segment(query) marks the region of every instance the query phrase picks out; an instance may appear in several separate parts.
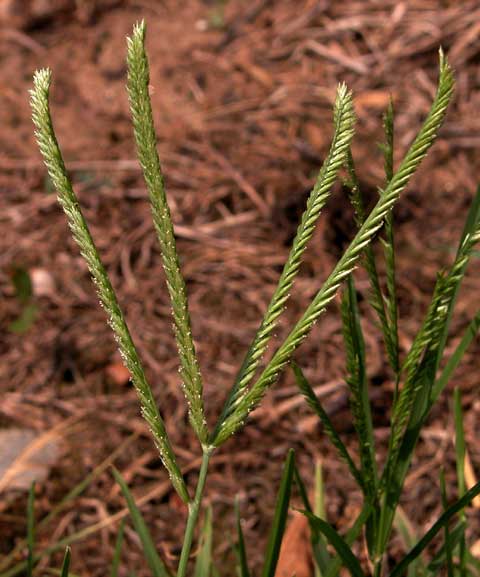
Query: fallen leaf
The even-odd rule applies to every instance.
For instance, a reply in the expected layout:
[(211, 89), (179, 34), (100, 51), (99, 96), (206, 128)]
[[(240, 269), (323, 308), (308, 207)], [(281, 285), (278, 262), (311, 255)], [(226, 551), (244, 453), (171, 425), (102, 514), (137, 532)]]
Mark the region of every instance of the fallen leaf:
[(312, 577), (313, 573), (313, 562), (311, 556), (311, 550), (308, 520), (304, 515), (295, 511), (287, 527), (282, 544), (276, 571), (274, 577)]
[[(469, 454), (468, 449), (465, 452), (465, 460), (464, 469), (465, 479), (466, 485), (468, 490), (472, 488), (477, 482), (477, 479), (473, 467)], [(480, 495), (477, 495), (472, 501), (472, 505), (476, 508), (480, 508)]]
[(471, 554), (475, 557), (480, 558), (480, 540), (477, 540), (470, 548), (470, 550)]
[(11, 428), (0, 430), (0, 493), (8, 489), (27, 491), (30, 487), (33, 481), (42, 482), (47, 478), (50, 468), (57, 460), (60, 454), (60, 438), (57, 430), (53, 429), (40, 435), (35, 431), (28, 429)]

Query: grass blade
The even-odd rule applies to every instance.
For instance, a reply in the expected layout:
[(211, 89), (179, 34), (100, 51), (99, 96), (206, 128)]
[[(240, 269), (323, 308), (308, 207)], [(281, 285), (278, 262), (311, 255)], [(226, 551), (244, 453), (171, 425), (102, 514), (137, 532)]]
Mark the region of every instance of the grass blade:
[(347, 543), (330, 524), (306, 511), (301, 511), (326, 538), (333, 547), (353, 577), (366, 577), (362, 570), (360, 564)]
[[(396, 285), (396, 271), (394, 243), (393, 214), (392, 210), (385, 216), (385, 238), (383, 241), (386, 269), (386, 283), (387, 287), (386, 306), (389, 328), (389, 337), (388, 339), (390, 364), (396, 375), (398, 376), (400, 366), (399, 361), (398, 324), (398, 315)], [(394, 173), (393, 169), (394, 139), (394, 111), (392, 98), (384, 116), (384, 130), (386, 139), (383, 148), (386, 185), (392, 180)]]
[[(446, 543), (444, 543), (437, 552), (426, 568), (427, 574), (436, 575), (445, 564), (447, 559), (446, 547)], [(450, 531), (449, 544), (452, 551), (459, 543), (465, 531), (466, 524), (465, 521), (461, 521)], [(414, 564), (414, 561), (410, 566)]]
[(61, 569), (61, 577), (68, 577), (69, 575), (69, 571), (71, 556), (71, 552), (70, 547), (66, 547), (63, 561)]
[[(402, 540), (405, 548), (405, 552), (409, 550), (414, 546), (418, 539), (415, 530), (412, 525), (412, 524), (400, 505), (395, 509), (394, 526)], [(408, 566), (408, 577), (417, 577), (417, 575), (423, 574), (424, 568), (419, 557)]]
[(131, 518), (136, 532), (142, 544), (144, 555), (154, 577), (170, 577), (170, 574), (157, 552), (152, 538), (142, 515), (136, 505), (132, 495), (125, 481), (119, 472), (114, 468), (112, 468), (113, 474), (120, 487), (129, 509)]
[[(457, 261), (461, 258), (465, 248), (471, 241), (472, 236), (478, 235), (479, 231), (480, 215), (480, 185), (479, 185), (469, 210), (457, 253)], [(463, 266), (459, 268), (458, 275), (458, 281), (456, 285), (448, 307), (447, 318), (443, 331), (439, 347), (440, 354), (438, 362), (439, 363), (447, 340), (451, 317), (463, 276), (468, 262), (468, 258), (464, 258)]]
[(250, 577), (250, 573), (248, 567), (247, 556), (243, 532), (241, 522), (239, 504), (238, 498), (236, 498), (235, 503), (235, 512), (238, 541), (237, 545), (235, 549), (237, 554), (239, 570), (239, 577)]
[(440, 327), (441, 315), (439, 311), (443, 296), (446, 292), (446, 279), (442, 275), (437, 281), (432, 299), (423, 325), (417, 334), (405, 361), (403, 369), (406, 374), (405, 382), (398, 394), (392, 411), (391, 426), (388, 455), (383, 476), (384, 484), (388, 483), (391, 477), (391, 472), (395, 464), (405, 427), (408, 421), (420, 383), (419, 375), (422, 370), (425, 351), (434, 349), (437, 343), (435, 339)]
[(65, 166), (52, 124), (49, 103), (49, 93), (51, 82), (51, 70), (46, 69), (35, 72), (34, 86), (31, 92), (32, 117), (36, 128), (36, 138), (50, 177), (57, 191), (59, 201), (66, 214), (69, 226), (92, 275), (100, 300), (109, 317), (109, 323), (114, 333), (123, 359), (132, 376), (133, 382), (139, 397), (143, 416), (149, 425), (156, 445), (175, 488), (183, 501), (188, 502), (189, 496), (160, 414), (127, 325), (113, 289), (79, 205)]
[[(454, 411), (455, 433), (455, 444), (456, 466), (457, 478), (458, 496), (461, 497), (466, 493), (465, 468), (465, 462), (466, 452), (463, 422), (464, 423), (460, 390), (456, 387), (454, 390)], [(465, 577), (466, 573), (466, 544), (465, 533), (463, 533), (459, 547), (459, 562), (460, 576)], [(460, 514), (460, 518), (466, 525), (466, 516), (463, 510)]]
[(368, 497), (373, 497), (376, 491), (377, 479), (377, 472), (375, 460), (375, 450), (370, 402), (368, 394), (368, 384), (366, 370), (365, 345), (361, 325), (357, 299), (353, 277), (349, 275), (341, 306), (343, 333), (346, 352), (348, 377), (347, 381), (350, 391), (350, 404), (353, 417), (353, 423), (359, 439), (362, 485)]
[(322, 406), (314, 392), (310, 384), (304, 375), (302, 370), (296, 363), (292, 362), (291, 365), (299, 388), (311, 409), (315, 412), (320, 419), (323, 425), (325, 431), (341, 458), (347, 465), (353, 477), (361, 488), (365, 490), (363, 476), (353, 461), (346, 447), (336, 431), (327, 413)]
[(451, 377), (461, 361), (466, 351), (477, 335), (480, 328), (480, 310), (470, 322), (466, 329), (460, 342), (454, 352), (449, 359), (440, 376), (437, 380), (434, 386), (434, 398), (438, 397), (448, 383)]
[(110, 577), (118, 577), (118, 573), (120, 564), (122, 550), (124, 538), (125, 520), (126, 519), (122, 519), (119, 528), (116, 541), (112, 563), (110, 573)]
[(467, 549), (467, 561), (469, 574), (473, 577), (479, 577), (480, 575), (480, 560), (469, 551)]
[(452, 517), (467, 506), (480, 492), (480, 483), (478, 483), (463, 495), (464, 496), (458, 500), (445, 511), (433, 525), (430, 529), (392, 571), (389, 577), (401, 577), (404, 573), (410, 563), (417, 558), (437, 534), (441, 530), (442, 530)]
[[(475, 197), (467, 219), (467, 223), (457, 253), (455, 260), (448, 274), (439, 276), (434, 291), (433, 297), (423, 324), (415, 339), (402, 369), (407, 373), (406, 381), (398, 396), (397, 402), (394, 406), (388, 456), (382, 480), (383, 488), (390, 483), (400, 449), (406, 423), (410, 421), (410, 430), (417, 426), (411, 422), (412, 409), (417, 405), (414, 411), (421, 421), (426, 416), (441, 392), (435, 382), (435, 378), (445, 341), (444, 336), (450, 320), (452, 308), (469, 260), (475, 245), (480, 239), (480, 209), (477, 210), (478, 197)], [(428, 399), (424, 417), (418, 414), (419, 395), (425, 396), (425, 391), (422, 391), (420, 373), (425, 369), (427, 356), (432, 365), (431, 378), (427, 381), (428, 390)]]
[[(407, 373), (407, 379), (399, 395), (394, 410), (387, 460), (381, 481), (381, 487), (386, 491), (383, 504), (378, 535), (378, 551), (384, 551), (390, 532), (395, 510), (421, 428), (432, 407), (441, 392), (435, 380), (444, 341), (445, 330), (450, 320), (451, 310), (468, 262), (474, 247), (480, 236), (480, 195), (478, 192), (472, 203), (464, 231), (455, 260), (448, 274), (438, 277), (433, 296), (425, 319), (404, 364), (404, 369)], [(402, 427), (407, 423), (404, 433)]]
[[(451, 315), (456, 297), (475, 243), (479, 241), (480, 229), (480, 187), (471, 204), (464, 229), (455, 260), (448, 275), (439, 277), (436, 284), (433, 298), (422, 327), (415, 340), (404, 364), (404, 369), (410, 372), (410, 379), (412, 384), (419, 379), (418, 375), (425, 363), (425, 357), (436, 358), (432, 376), (433, 380), (442, 356)], [(458, 355), (454, 354), (450, 363), (448, 363), (442, 376), (434, 384), (430, 384), (432, 390), (428, 392), (428, 403), (421, 415), (418, 410), (418, 406), (423, 406), (425, 402), (419, 402), (419, 397), (427, 397), (421, 387), (416, 386), (416, 393), (410, 397), (414, 399), (413, 404), (416, 408), (413, 413), (414, 419), (410, 418), (410, 425), (409, 444), (416, 438), (412, 433), (416, 430), (418, 435), (422, 422), (448, 382), (448, 378), (460, 361), (461, 356), (469, 345), (474, 335), (468, 331), (458, 349)], [(409, 396), (408, 388), (406, 384), (404, 395), (407, 400)], [(475, 318), (470, 328), (474, 331), (476, 327)], [(423, 361), (418, 365), (421, 355), (425, 355)], [(398, 414), (403, 411), (396, 406)], [(424, 351), (430, 348), (428, 356)]]
[[(369, 243), (364, 250), (364, 255), (363, 264), (368, 275), (370, 284), (369, 302), (376, 313), (379, 320), (389, 361), (396, 374), (398, 372), (398, 363), (396, 359), (396, 352), (394, 352), (391, 336), (391, 332), (385, 306), (386, 299), (381, 288), (374, 252), (372, 247)], [(356, 223), (359, 228), (363, 225), (366, 217), (363, 200), (353, 158), (351, 151), (348, 153), (346, 166), (349, 177), (345, 184), (350, 190), (350, 200), (355, 211), (355, 219)]]
[(232, 434), (242, 426), (249, 414), (259, 403), (268, 389), (277, 379), (282, 370), (290, 361), (295, 351), (306, 337), (315, 323), (335, 296), (344, 279), (352, 272), (365, 248), (371, 241), (382, 225), (385, 217), (396, 201), (432, 145), (445, 116), (446, 110), (452, 96), (454, 83), (452, 72), (442, 52), (440, 52), (440, 75), (437, 93), (427, 118), (396, 173), (381, 195), (379, 200), (323, 285), (283, 343), (277, 350), (271, 360), (258, 379), (242, 399), (234, 413), (223, 422), (214, 440), (214, 445), (219, 446)]
[(138, 155), (149, 193), (154, 224), (160, 244), (164, 269), (172, 307), (175, 334), (179, 356), (183, 391), (188, 402), (190, 421), (202, 444), (207, 444), (208, 434), (203, 405), (203, 385), (193, 340), (184, 279), (181, 274), (172, 221), (165, 191), (164, 181), (157, 149), (154, 124), (149, 92), (149, 65), (144, 45), (146, 28), (143, 21), (134, 27), (132, 36), (127, 39), (128, 47), (127, 53), (128, 79), (127, 85)]
[[(453, 550), (450, 535), (449, 525), (447, 521), (444, 527), (445, 541), (445, 550), (447, 569), (447, 573), (448, 577), (454, 577), (453, 558)], [(447, 510), (448, 506), (448, 500), (447, 496), (445, 480), (445, 476), (443, 467), (440, 472), (440, 482), (442, 502), (443, 510)]]
[(35, 515), (34, 511), (35, 493), (35, 482), (33, 482), (30, 487), (28, 498), (27, 511), (27, 546), (28, 550), (27, 561), (27, 567), (26, 571), (27, 577), (32, 577), (33, 573), (34, 563), (35, 530)]
[[(356, 539), (360, 536), (362, 529), (370, 517), (374, 509), (371, 503), (364, 502), (362, 509), (354, 522), (354, 523), (345, 536), (345, 541), (348, 546), (352, 545)], [(338, 555), (333, 560), (325, 576), (326, 577), (337, 577), (338, 574), (342, 565), (342, 559)]]
[(321, 460), (318, 458), (315, 464), (314, 507), (314, 514), (322, 519), (326, 519), (325, 496), (325, 491), (323, 479), (322, 464)]
[(344, 163), (354, 132), (354, 125), (355, 117), (353, 107), (352, 96), (343, 83), (338, 87), (334, 110), (334, 118), (335, 130), (330, 150), (324, 163), (320, 170), (314, 187), (308, 199), (306, 209), (303, 214), (276, 289), (273, 295), (261, 324), (250, 347), (219, 419), (214, 437), (220, 429), (223, 422), (235, 411), (247, 388), (266, 350), (268, 343), (288, 300), (296, 276), (300, 268), (302, 256), (314, 232), (317, 220), (330, 194), (332, 186), (341, 167)]
[[(325, 490), (322, 471), (322, 464), (319, 458), (315, 464), (314, 505), (314, 515), (322, 519), (326, 520), (325, 495)], [(321, 563), (317, 563), (315, 570), (316, 577), (321, 577), (326, 574), (328, 568), (331, 560), (325, 543), (321, 535), (316, 536), (316, 541), (314, 544), (314, 550), (315, 558), (321, 559)]]
[[(323, 485), (319, 463), (317, 461), (315, 472), (315, 510), (313, 510), (304, 484), (298, 469), (295, 464), (294, 471), (294, 478), (306, 511), (319, 517), (324, 518), (325, 514), (323, 503)], [(331, 563), (331, 559), (322, 536), (322, 535), (308, 517), (312, 548), (315, 564), (315, 571), (316, 575), (325, 575)]]
[(212, 509), (210, 505), (206, 510), (205, 519), (200, 538), (199, 550), (196, 559), (194, 573), (194, 577), (210, 577), (212, 566)]
[(279, 556), (282, 541), (286, 525), (292, 485), (294, 468), (294, 451), (290, 450), (287, 457), (282, 476), (280, 487), (277, 498), (274, 517), (266, 550), (264, 564), (262, 572), (262, 577), (274, 577)]
[(461, 402), (461, 393), (457, 386), (454, 390), (454, 411), (455, 433), (455, 443), (456, 465), (457, 476), (458, 494), (460, 498), (466, 493), (465, 472), (465, 452), (466, 454), (463, 421), (463, 414)]
[(394, 462), (389, 463), (390, 453), (387, 457), (387, 462), (379, 485), (385, 490), (382, 504), (377, 536), (377, 555), (381, 556), (386, 546), (391, 530), (402, 487), (409, 468), (413, 453), (422, 427), (429, 410), (429, 404), (431, 396), (431, 392), (435, 376), (436, 351), (428, 351), (417, 372), (416, 379), (418, 390), (407, 427)]

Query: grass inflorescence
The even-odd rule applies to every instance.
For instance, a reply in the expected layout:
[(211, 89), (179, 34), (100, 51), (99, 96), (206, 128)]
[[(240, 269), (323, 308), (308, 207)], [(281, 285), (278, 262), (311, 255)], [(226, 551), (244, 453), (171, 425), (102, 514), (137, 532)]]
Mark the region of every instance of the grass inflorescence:
[[(310, 526), (312, 551), (317, 576), (336, 577), (343, 565), (356, 577), (367, 575), (367, 565), (352, 552), (352, 545), (363, 533), (368, 552), (368, 572), (375, 576), (433, 576), (446, 569), (449, 575), (466, 575), (474, 566), (465, 538), (466, 516), (463, 510), (480, 491), (480, 484), (467, 489), (463, 475), (465, 454), (459, 392), (455, 396), (459, 500), (449, 506), (445, 488), (442, 492), (443, 514), (421, 539), (411, 535), (410, 526), (398, 505), (404, 482), (422, 426), (480, 327), (479, 313), (472, 320), (456, 350), (440, 371), (458, 290), (474, 248), (480, 237), (480, 191), (473, 201), (452, 267), (439, 275), (428, 311), (408, 352), (399, 350), (393, 207), (437, 137), (454, 90), (453, 72), (441, 50), (438, 85), (430, 111), (396, 171), (393, 159), (395, 129), (393, 103), (388, 106), (384, 118), (385, 140), (383, 147), (385, 175), (375, 206), (367, 213), (351, 149), (355, 124), (352, 94), (344, 84), (338, 86), (333, 112), (334, 131), (331, 145), (308, 199), (276, 288), (214, 426), (210, 429), (205, 417), (202, 378), (192, 335), (186, 285), (183, 279), (159, 156), (149, 91), (149, 65), (145, 47), (145, 23), (136, 24), (127, 42), (128, 94), (138, 155), (148, 189), (154, 225), (159, 241), (171, 307), (183, 389), (191, 424), (204, 454), (196, 487), (187, 486), (125, 319), (77, 199), (54, 132), (49, 103), (51, 71), (42, 69), (35, 74), (31, 103), (37, 141), (74, 238), (88, 266), (98, 294), (139, 397), (141, 410), (175, 490), (189, 510), (176, 576), (185, 577), (191, 567), (194, 577), (207, 577), (225, 572), (212, 559), (213, 510), (203, 507), (203, 496), (212, 453), (245, 424), (249, 415), (290, 364), (302, 395), (322, 422), (324, 430), (363, 493), (363, 509), (346, 534), (341, 536), (325, 518), (324, 491), (321, 469), (317, 467), (313, 507), (291, 451), (286, 459), (261, 576), (274, 577), (294, 484), (297, 488)], [(263, 358), (287, 303), (318, 220), (333, 186), (343, 173), (359, 230), (299, 319), (266, 363)], [(343, 289), (341, 316), (346, 354), (346, 381), (349, 388), (352, 419), (359, 443), (359, 456), (351, 455), (300, 367), (294, 361), (294, 354), (338, 292)], [(396, 388), (391, 409), (391, 423), (387, 454), (382, 466), (378, 458), (369, 393), (368, 364), (353, 271), (360, 265), (366, 269), (370, 286), (367, 300), (376, 313)], [(134, 499), (119, 470), (112, 472), (122, 491), (152, 575), (166, 577), (173, 574), (160, 555)], [(39, 559), (85, 534), (70, 536), (44, 551), (35, 551), (33, 487), (28, 506), (28, 559), (2, 573), (0, 577), (26, 573), (31, 576)], [(386, 566), (386, 554), (394, 525), (405, 538), (407, 552), (394, 568)], [(238, 575), (244, 577), (251, 575), (237, 502), (236, 511)], [(445, 544), (429, 564), (422, 556), (430, 541), (443, 530)], [(124, 523), (118, 533), (111, 570), (112, 577), (118, 575), (124, 539)], [(371, 244), (378, 236), (383, 246), (385, 280), (379, 275), (378, 257)], [(203, 516), (195, 564), (191, 563), (192, 544)], [(71, 550), (67, 549), (60, 574), (68, 576)], [(460, 523), (451, 530), (448, 521), (460, 512)]]

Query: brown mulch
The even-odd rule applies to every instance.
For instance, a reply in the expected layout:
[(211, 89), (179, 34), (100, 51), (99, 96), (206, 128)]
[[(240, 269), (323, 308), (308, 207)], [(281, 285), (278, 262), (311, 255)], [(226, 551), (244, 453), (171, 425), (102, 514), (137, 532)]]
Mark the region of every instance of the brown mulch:
[[(52, 107), (56, 129), (86, 217), (124, 309), (189, 483), (194, 484), (200, 451), (187, 425), (159, 251), (151, 222), (147, 196), (135, 156), (125, 88), (125, 37), (136, 20), (147, 19), (152, 91), (159, 146), (189, 294), (194, 333), (205, 382), (205, 402), (212, 425), (275, 286), (307, 196), (329, 144), (336, 84), (344, 80), (354, 90), (358, 121), (354, 151), (362, 185), (371, 202), (382, 182), (381, 117), (391, 94), (396, 107), (396, 154), (399, 161), (420, 125), (435, 91), (439, 44), (447, 51), (457, 77), (457, 92), (439, 141), (400, 201), (396, 213), (402, 348), (408, 348), (425, 310), (438, 269), (450, 263), (479, 174), (480, 118), (480, 9), (478, 1), (272, 0), (238, 1), (162, 0), (19, 2), (7, 0), (0, 11), (0, 225), (0, 356), (0, 425), (33, 428), (40, 434), (76, 416), (76, 428), (64, 434), (64, 456), (37, 491), (38, 519), (130, 436), (136, 435), (115, 462), (139, 497), (146, 501), (142, 510), (165, 557), (174, 566), (185, 513), (170, 489), (139, 413), (136, 397), (119, 366), (119, 358), (84, 265), (70, 236), (34, 144), (27, 95), (34, 69), (48, 65), (53, 71)], [(233, 495), (239, 493), (252, 566), (260, 566), (282, 464), (289, 446), (296, 447), (302, 471), (311, 478), (316, 457), (324, 461), (328, 517), (341, 530), (350, 523), (361, 502), (351, 480), (297, 394), (291, 375), (286, 373), (245, 428), (214, 457), (207, 491), (219, 528), (214, 544), (221, 574), (233, 574), (229, 535), (233, 533)], [(124, 501), (107, 470), (63, 514), (55, 529), (38, 533), (41, 544), (103, 521), (106, 527), (74, 546), (73, 571), (81, 576), (105, 575), (110, 561), (118, 523), (107, 523), (110, 516), (124, 509)], [(445, 463), (453, 492), (454, 477), (450, 396), (444, 395), (424, 431), (402, 505), (423, 531), (438, 512), (438, 467)], [(278, 336), (285, 333), (317, 290), (352, 234), (351, 213), (343, 190), (338, 185), (320, 221)], [(344, 364), (338, 307), (331, 307), (296, 356), (315, 385), (325, 385), (325, 398), (343, 437), (355, 447), (342, 381)], [(392, 386), (373, 314), (363, 307), (379, 445), (385, 446)], [(452, 383), (462, 388), (466, 418), (466, 434), (474, 467), (480, 458), (475, 442), (480, 405), (475, 396), (478, 345), (473, 345)], [(37, 317), (27, 333), (17, 335), (7, 329), (22, 310), (11, 283), (13, 269), (27, 269), (33, 279)], [(3, 500), (0, 494), (0, 555), (8, 552), (25, 532), (25, 495)], [(452, 328), (451, 351), (478, 306), (479, 273), (474, 265), (466, 279)], [(123, 564), (140, 575), (146, 574), (136, 536), (128, 529)], [(367, 287), (361, 273), (358, 287)]]

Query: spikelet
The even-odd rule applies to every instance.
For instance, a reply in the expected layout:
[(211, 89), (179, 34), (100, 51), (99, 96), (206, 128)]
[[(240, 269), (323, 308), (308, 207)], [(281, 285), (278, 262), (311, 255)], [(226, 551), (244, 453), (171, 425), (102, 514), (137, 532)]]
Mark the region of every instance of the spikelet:
[(49, 105), (49, 92), (51, 81), (51, 72), (47, 68), (36, 72), (34, 76), (34, 86), (30, 93), (31, 97), (32, 118), (36, 129), (35, 133), (38, 144), (49, 173), (58, 195), (58, 199), (66, 215), (73, 237), (77, 243), (89, 269), (102, 305), (109, 317), (109, 323), (114, 333), (121, 354), (125, 364), (129, 370), (140, 401), (142, 414), (149, 426), (163, 462), (168, 471), (173, 485), (184, 502), (189, 503), (189, 496), (160, 414), (129, 331), (112, 286), (102, 263), (68, 176), (52, 124)]
[(429, 113), (420, 131), (409, 149), (398, 170), (381, 194), (380, 198), (324, 284), (293, 329), (279, 348), (258, 379), (238, 405), (235, 411), (222, 424), (214, 440), (215, 445), (220, 445), (244, 423), (248, 415), (260, 402), (270, 385), (274, 383), (298, 347), (306, 337), (315, 323), (335, 296), (342, 282), (354, 269), (360, 256), (383, 224), (385, 217), (390, 211), (435, 140), (446, 113), (447, 108), (453, 93), (454, 81), (451, 68), (440, 50), (440, 72), (437, 93)]
[(138, 155), (148, 189), (154, 224), (160, 244), (167, 286), (171, 301), (175, 335), (179, 355), (182, 386), (188, 405), (190, 422), (202, 444), (206, 444), (208, 435), (203, 406), (203, 385), (192, 336), (185, 283), (181, 273), (173, 226), (167, 201), (162, 171), (156, 145), (156, 138), (149, 92), (149, 66), (144, 44), (145, 40), (145, 22), (135, 24), (132, 36), (127, 39), (128, 92)]
[(295, 278), (299, 272), (302, 256), (314, 232), (317, 221), (321, 211), (325, 205), (340, 169), (344, 163), (354, 134), (355, 117), (351, 94), (344, 83), (338, 86), (334, 109), (334, 121), (335, 129), (330, 150), (320, 170), (315, 184), (310, 194), (288, 257), (277, 285), (259, 329), (250, 347), (219, 419), (216, 431), (217, 433), (222, 423), (233, 413), (247, 392), (247, 388), (266, 350), (270, 339), (288, 300)]

